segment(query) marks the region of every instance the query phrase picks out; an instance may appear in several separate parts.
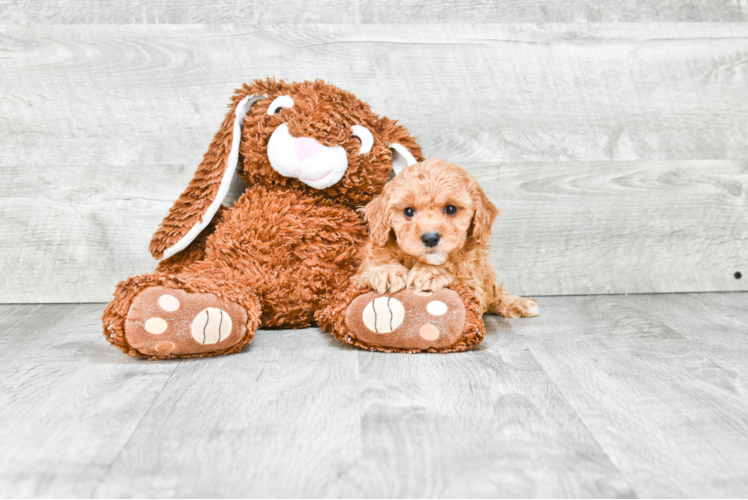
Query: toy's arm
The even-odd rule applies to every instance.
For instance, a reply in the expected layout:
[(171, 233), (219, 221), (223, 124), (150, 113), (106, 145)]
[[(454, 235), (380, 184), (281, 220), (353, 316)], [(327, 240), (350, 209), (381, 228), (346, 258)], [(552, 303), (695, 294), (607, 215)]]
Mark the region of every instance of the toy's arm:
[(228, 192), (238, 161), (242, 122), (252, 104), (266, 97), (266, 95), (249, 94), (237, 96), (221, 127), (215, 135), (213, 140), (194, 176), (185, 190), (174, 204), (150, 242), (150, 252), (157, 259), (168, 258), (185, 249), (211, 221)]

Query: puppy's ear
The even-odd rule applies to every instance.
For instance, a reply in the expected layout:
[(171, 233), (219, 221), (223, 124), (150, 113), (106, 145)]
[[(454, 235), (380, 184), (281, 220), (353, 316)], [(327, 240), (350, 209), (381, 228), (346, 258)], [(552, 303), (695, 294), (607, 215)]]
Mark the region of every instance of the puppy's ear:
[(390, 223), (390, 217), (388, 208), (389, 202), (389, 196), (388, 189), (385, 187), (385, 191), (366, 205), (363, 210), (364, 216), (368, 223), (370, 237), (374, 245), (379, 246), (384, 246), (388, 241), (391, 228)]
[(380, 120), (378, 125), (386, 146), (390, 149), (393, 173), (397, 175), (406, 167), (414, 164), (424, 159), (421, 149), (405, 127), (397, 124), (397, 121), (385, 117)]
[(268, 96), (252, 92), (253, 88), (246, 86), (234, 95), (230, 109), (189, 185), (174, 204), (150, 243), (151, 254), (157, 259), (169, 257), (186, 248), (211, 221), (228, 191), (237, 166), (241, 136), (241, 125), (252, 104)]
[(476, 207), (472, 224), (472, 234), (475, 240), (480, 246), (484, 247), (489, 244), (491, 234), (491, 230), (495, 220), (501, 213), (491, 201), (487, 197), (476, 181), (472, 189), (474, 202)]

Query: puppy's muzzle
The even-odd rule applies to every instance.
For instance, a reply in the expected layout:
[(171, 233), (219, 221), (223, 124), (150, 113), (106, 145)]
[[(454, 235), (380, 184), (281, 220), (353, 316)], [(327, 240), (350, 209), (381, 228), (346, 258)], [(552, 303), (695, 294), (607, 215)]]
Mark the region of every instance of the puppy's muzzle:
[(440, 234), (437, 232), (427, 232), (422, 235), (421, 240), (425, 246), (430, 248), (434, 247), (439, 244), (440, 238)]

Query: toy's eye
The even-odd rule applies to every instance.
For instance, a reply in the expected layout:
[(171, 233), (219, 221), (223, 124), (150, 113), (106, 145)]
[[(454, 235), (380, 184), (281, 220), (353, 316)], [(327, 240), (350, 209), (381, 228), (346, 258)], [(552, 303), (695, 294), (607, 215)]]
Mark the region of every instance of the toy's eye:
[(361, 145), (360, 149), (359, 154), (364, 154), (370, 152), (373, 146), (374, 140), (372, 134), (369, 129), (363, 126), (359, 125), (353, 125), (352, 128), (352, 136), (356, 138), (360, 141)]
[(285, 96), (280, 96), (273, 100), (268, 109), (267, 114), (272, 115), (280, 113), (281, 110), (285, 108), (289, 108), (293, 107), (294, 103), (293, 99), (288, 95), (283, 95)]
[(455, 206), (451, 205), (447, 205), (444, 210), (447, 215), (453, 215), (457, 212), (457, 208)]
[(408, 207), (404, 209), (404, 215), (409, 219), (413, 217), (415, 213), (415, 211), (412, 207)]

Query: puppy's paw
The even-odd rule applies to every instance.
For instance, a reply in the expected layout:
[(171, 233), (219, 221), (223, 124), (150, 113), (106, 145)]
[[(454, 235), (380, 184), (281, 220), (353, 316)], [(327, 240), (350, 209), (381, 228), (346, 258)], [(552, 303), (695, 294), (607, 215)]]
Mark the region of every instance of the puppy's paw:
[(452, 278), (449, 274), (437, 267), (416, 267), (409, 272), (407, 276), (407, 287), (413, 289), (423, 291), (430, 291), (435, 292), (441, 290), (452, 282)]
[(373, 267), (367, 270), (366, 277), (369, 283), (378, 293), (382, 294), (388, 292), (394, 293), (405, 288), (406, 284), (407, 268), (397, 264), (384, 265)]
[(531, 317), (539, 315), (539, 308), (534, 298), (525, 299), (525, 298), (508, 295), (503, 297), (502, 298), (499, 307), (499, 314), (508, 318)]

